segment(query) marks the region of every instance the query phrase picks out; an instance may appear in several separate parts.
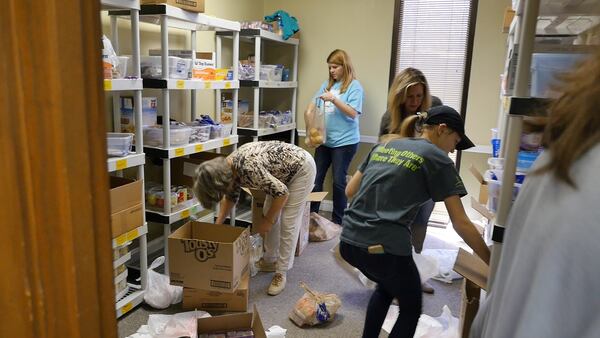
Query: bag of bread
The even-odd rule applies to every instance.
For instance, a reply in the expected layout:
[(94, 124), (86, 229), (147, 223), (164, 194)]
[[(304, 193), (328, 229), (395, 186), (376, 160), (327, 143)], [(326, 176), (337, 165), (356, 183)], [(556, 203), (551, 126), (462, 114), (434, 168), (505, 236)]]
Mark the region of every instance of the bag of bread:
[(310, 289), (305, 283), (301, 282), (301, 287), (305, 289), (306, 293), (300, 298), (289, 315), (289, 317), (294, 323), (300, 327), (307, 325), (308, 326), (312, 326), (333, 321), (334, 318), (337, 311), (341, 305), (341, 301), (337, 295), (333, 294), (324, 294), (316, 292)]
[(326, 138), (325, 115), (324, 108), (324, 102), (318, 102), (322, 99), (317, 98), (314, 103), (310, 104), (304, 115), (306, 128), (305, 144), (310, 147), (317, 147), (325, 142)]

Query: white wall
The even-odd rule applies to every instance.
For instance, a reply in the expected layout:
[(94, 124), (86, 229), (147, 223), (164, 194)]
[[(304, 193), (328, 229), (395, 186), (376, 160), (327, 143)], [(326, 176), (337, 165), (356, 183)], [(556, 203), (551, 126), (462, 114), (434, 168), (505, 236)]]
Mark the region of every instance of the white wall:
[(330, 0), (326, 1), (316, 0), (264, 0), (264, 14), (267, 15), (281, 9), (286, 11), (298, 19), (300, 28), (298, 110), (299, 129), (304, 129), (302, 113), (313, 95), (328, 75), (327, 71), (326, 58), (331, 51), (337, 48), (346, 50), (352, 59), (358, 78), (365, 90), (365, 100), (363, 104), (363, 113), (360, 119), (361, 135), (377, 135), (381, 115), (385, 112), (390, 64), (394, 0), (367, 1), (361, 0)]
[[(500, 103), (500, 75), (503, 71), (506, 54), (506, 44), (507, 34), (502, 32), (504, 9), (511, 6), (511, 0), (498, 0), (496, 1), (479, 1), (474, 41), (473, 53), (466, 118), (466, 133), (475, 144), (482, 145), (490, 145), (491, 129), (496, 127)], [(467, 170), (472, 164), (482, 172), (487, 169), (487, 158), (492, 155), (463, 152), (460, 173), (469, 194), (476, 196), (479, 192), (479, 184)]]

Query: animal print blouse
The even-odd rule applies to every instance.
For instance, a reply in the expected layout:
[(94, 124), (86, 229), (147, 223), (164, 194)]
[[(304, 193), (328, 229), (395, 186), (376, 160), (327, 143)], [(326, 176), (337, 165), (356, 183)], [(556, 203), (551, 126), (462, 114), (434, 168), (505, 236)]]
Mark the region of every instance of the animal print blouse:
[(304, 150), (294, 145), (277, 141), (262, 141), (244, 144), (235, 151), (229, 156), (232, 161), (232, 165), (234, 172), (234, 182), (227, 194), (228, 199), (232, 201), (237, 201), (240, 193), (240, 187), (261, 190), (271, 196), (276, 197), (289, 194), (287, 186), (306, 161)]

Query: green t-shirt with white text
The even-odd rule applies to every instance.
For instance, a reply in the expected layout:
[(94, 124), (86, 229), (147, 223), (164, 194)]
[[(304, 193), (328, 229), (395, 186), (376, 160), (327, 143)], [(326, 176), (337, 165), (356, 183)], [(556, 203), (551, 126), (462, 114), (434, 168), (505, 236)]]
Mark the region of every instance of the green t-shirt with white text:
[(359, 189), (345, 213), (343, 223), (342, 241), (363, 248), (373, 245), (382, 244), (386, 253), (404, 256), (411, 255), (412, 251), (410, 227), (421, 205), (430, 199), (437, 202), (454, 195), (465, 196), (467, 193), (454, 164), (445, 152), (427, 140), (420, 138), (404, 138), (377, 145), (373, 148), (358, 170), (363, 174)]

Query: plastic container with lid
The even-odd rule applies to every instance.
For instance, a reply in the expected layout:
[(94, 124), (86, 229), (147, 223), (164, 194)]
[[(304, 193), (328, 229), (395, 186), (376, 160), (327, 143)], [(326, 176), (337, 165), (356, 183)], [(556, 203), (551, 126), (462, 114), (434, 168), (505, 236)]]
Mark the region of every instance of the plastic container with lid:
[[(191, 132), (193, 130), (189, 127), (174, 125), (170, 125), (170, 145), (173, 146), (184, 145), (189, 143)], [(143, 131), (144, 133), (144, 144), (150, 146), (163, 146), (163, 130), (162, 126), (153, 126), (151, 127), (144, 127)]]
[(533, 53), (531, 65), (531, 96), (545, 98), (557, 98), (561, 93), (552, 87), (559, 83), (556, 76), (561, 74), (567, 72), (576, 65), (576, 63), (585, 59), (586, 54), (568, 53)]
[[(192, 59), (188, 59), (171, 56), (168, 57), (169, 78), (178, 79), (186, 79), (190, 77), (192, 65)], [(163, 78), (162, 73), (162, 69), (161, 56), (141, 56), (140, 64), (142, 77), (145, 78)]]
[(118, 157), (127, 155), (131, 152), (133, 139), (134, 134), (128, 133), (107, 133), (107, 150), (108, 156), (113, 156)]
[(210, 125), (190, 125), (191, 131), (189, 142), (192, 143), (206, 142), (210, 139), (211, 127)]

